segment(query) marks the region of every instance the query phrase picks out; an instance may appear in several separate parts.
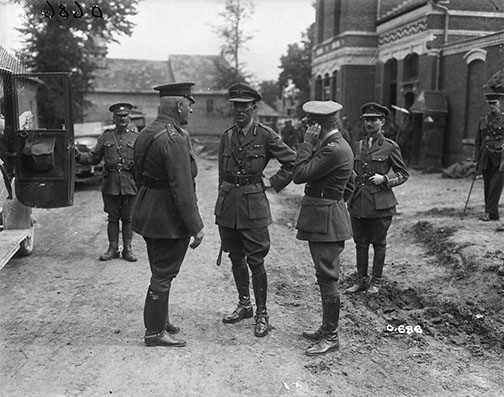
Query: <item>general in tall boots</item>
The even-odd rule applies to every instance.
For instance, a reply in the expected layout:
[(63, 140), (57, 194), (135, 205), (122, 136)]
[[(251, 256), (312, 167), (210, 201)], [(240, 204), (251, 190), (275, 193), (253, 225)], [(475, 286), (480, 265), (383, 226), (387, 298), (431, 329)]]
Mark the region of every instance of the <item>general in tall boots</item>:
[(249, 273), (247, 265), (244, 259), (232, 259), (232, 270), (238, 294), (238, 304), (235, 310), (231, 314), (227, 315), (223, 318), (223, 323), (235, 323), (247, 318), (251, 318), (253, 315), (253, 308), (250, 300), (249, 277)]
[(255, 329), (255, 337), (263, 337), (268, 334), (269, 326), (269, 318), (266, 306), (267, 292), (267, 274), (264, 265), (258, 265), (252, 269), (253, 274), (252, 277), (254, 293), (256, 304)]
[(122, 220), (122, 229), (123, 243), (122, 258), (129, 262), (133, 262), (137, 261), (137, 257), (134, 254), (132, 250), (132, 243), (133, 233), (132, 229), (131, 218), (129, 220), (125, 219)]
[(157, 291), (153, 290), (149, 287), (146, 298), (144, 310), (144, 322), (146, 330), (145, 332), (144, 341), (146, 346), (182, 347), (186, 345), (186, 341), (173, 337), (166, 328), (166, 325), (169, 324), (168, 315), (168, 309), (169, 291)]
[(359, 292), (366, 291), (368, 287), (367, 283), (368, 281), (367, 272), (368, 274), (369, 249), (369, 245), (360, 244), (356, 244), (357, 280), (355, 284), (345, 290), (345, 293), (350, 294)]
[(119, 258), (119, 248), (118, 244), (119, 236), (119, 220), (111, 220), (109, 219), (107, 227), (107, 234), (109, 242), (109, 246), (107, 251), (99, 257), (99, 261), (108, 261), (115, 258)]
[(316, 343), (305, 351), (305, 354), (309, 356), (315, 356), (328, 353), (339, 349), (339, 340), (338, 329), (340, 306), (340, 299), (339, 294), (335, 296), (323, 296), (322, 299), (323, 319), (323, 323), (320, 329), (320, 337)]

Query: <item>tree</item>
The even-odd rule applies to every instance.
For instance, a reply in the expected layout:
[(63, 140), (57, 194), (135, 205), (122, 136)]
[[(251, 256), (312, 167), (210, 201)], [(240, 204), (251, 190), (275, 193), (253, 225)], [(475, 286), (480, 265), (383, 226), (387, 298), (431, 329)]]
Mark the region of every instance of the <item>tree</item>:
[(277, 108), (277, 101), (280, 96), (281, 91), (277, 81), (270, 80), (266, 82), (266, 80), (261, 82), (259, 86), (261, 95), (263, 96), (263, 101), (275, 109)]
[(224, 7), (224, 11), (219, 14), (224, 19), (224, 24), (215, 29), (218, 35), (222, 37), (223, 41), (221, 48), (221, 54), (226, 61), (228, 61), (228, 65), (217, 65), (218, 81), (224, 84), (220, 87), (225, 87), (238, 81), (247, 81), (250, 76), (243, 69), (243, 65), (240, 61), (240, 57), (245, 49), (245, 45), (253, 36), (247, 35), (243, 29), (243, 26), (246, 20), (253, 15), (254, 9), (254, 5), (252, 0), (225, 0)]
[(310, 98), (311, 69), (312, 51), (314, 44), (314, 34), (315, 24), (311, 24), (303, 34), (301, 44), (297, 43), (291, 44), (288, 45), (287, 54), (282, 56), (280, 59), (280, 69), (282, 69), (280, 74), (278, 83), (281, 88), (285, 87), (288, 83), (290, 79), (300, 91), (299, 98), (301, 104)]
[[(138, 0), (115, 0), (104, 2), (98, 2), (91, 0), (70, 1), (66, 0), (50, 1), (42, 1), (20, 0), (26, 11), (22, 28), (18, 29), (25, 37), (22, 48), (17, 55), (33, 72), (71, 72), (72, 96), (72, 105), (74, 120), (81, 121), (89, 103), (84, 98), (93, 88), (93, 76), (98, 67), (98, 59), (106, 54), (106, 43), (117, 42), (116, 36), (120, 34), (131, 35), (134, 24), (127, 19), (137, 13)], [(57, 127), (64, 107), (58, 94), (61, 88), (53, 86), (54, 80), (47, 80), (38, 100), (39, 106), (39, 114), (43, 119), (43, 125)]]

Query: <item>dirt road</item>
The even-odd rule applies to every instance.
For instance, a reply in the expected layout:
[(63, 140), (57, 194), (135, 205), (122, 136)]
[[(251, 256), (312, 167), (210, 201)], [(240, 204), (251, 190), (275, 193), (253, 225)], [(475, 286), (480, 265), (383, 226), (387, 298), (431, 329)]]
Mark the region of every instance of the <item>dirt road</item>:
[[(0, 396), (456, 396), (502, 396), (504, 388), (504, 356), (502, 350), (504, 330), (503, 278), (496, 273), (504, 261), (503, 236), (494, 232), (495, 225), (476, 220), (483, 207), (481, 180), (477, 181), (466, 219), (459, 219), (471, 180), (442, 179), (439, 174), (412, 173), (410, 180), (396, 190), (400, 206), (390, 232), (383, 291), (378, 298), (342, 295), (341, 351), (321, 357), (309, 358), (302, 353), (310, 344), (299, 336), (303, 329), (319, 326), (321, 316), (318, 290), (306, 243), (295, 240), (295, 220), (303, 187), (290, 185), (281, 194), (269, 193), (274, 221), (271, 229), (272, 249), (267, 258), (271, 333), (262, 339), (253, 337), (253, 318), (234, 325), (222, 324), (222, 316), (234, 308), (236, 300), (229, 259), (225, 258), (220, 268), (214, 264), (219, 245), (212, 214), (216, 193), (216, 161), (201, 157), (198, 190), (206, 235), (201, 247), (190, 251), (173, 287), (171, 313), (173, 322), (183, 328), (180, 337), (188, 341), (187, 348), (146, 348), (143, 344), (143, 303), (150, 275), (143, 241), (136, 235), (133, 245), (139, 260), (136, 264), (118, 260), (105, 263), (96, 260), (106, 247), (106, 220), (97, 186), (77, 189), (74, 207), (35, 211), (37, 241), (33, 256), (12, 260), (0, 273), (0, 331), (1, 345)], [(342, 290), (354, 278), (354, 245), (348, 240), (342, 259)]]

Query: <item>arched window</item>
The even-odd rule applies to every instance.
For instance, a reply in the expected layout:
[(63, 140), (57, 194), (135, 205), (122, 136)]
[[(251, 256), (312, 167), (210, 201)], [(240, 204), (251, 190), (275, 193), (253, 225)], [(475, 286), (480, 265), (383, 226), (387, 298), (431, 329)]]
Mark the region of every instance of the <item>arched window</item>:
[(323, 100), (330, 100), (331, 98), (331, 80), (329, 74), (326, 73), (324, 76), (323, 85)]
[(384, 69), (384, 86), (383, 84), (384, 92), (384, 102), (388, 104), (397, 104), (397, 59), (391, 59), (386, 62)]
[(418, 54), (414, 53), (407, 55), (405, 59), (404, 60), (404, 64), (403, 81), (409, 81), (414, 80), (418, 78), (419, 66), (419, 58)]
[(322, 80), (321, 76), (317, 76), (316, 78), (315, 85), (315, 100), (322, 100), (323, 95), (322, 90)]
[(337, 71), (334, 71), (332, 75), (331, 88), (331, 99), (334, 101), (336, 101), (337, 91)]

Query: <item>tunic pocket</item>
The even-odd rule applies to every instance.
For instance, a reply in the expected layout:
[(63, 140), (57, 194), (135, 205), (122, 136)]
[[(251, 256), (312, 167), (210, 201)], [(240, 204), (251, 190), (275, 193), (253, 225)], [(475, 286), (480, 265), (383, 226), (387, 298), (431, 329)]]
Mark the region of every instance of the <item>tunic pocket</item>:
[(214, 211), (214, 215), (219, 216), (223, 214), (223, 206), (226, 196), (230, 190), (231, 188), (228, 184), (224, 183), (223, 182), (219, 190)]
[(382, 210), (389, 209), (397, 205), (397, 201), (392, 189), (382, 191), (374, 192), (375, 209), (378, 210)]
[(376, 173), (382, 174), (386, 174), (389, 170), (389, 167), (388, 156), (376, 155), (372, 155), (372, 159), (373, 169)]
[(298, 230), (306, 232), (328, 234), (329, 218), (330, 208), (332, 201), (328, 200), (320, 201), (316, 201), (312, 199), (308, 199), (304, 198), (296, 226)]
[(243, 191), (247, 201), (249, 219), (261, 219), (266, 218), (270, 215), (270, 211), (269, 204), (261, 184), (255, 184), (253, 185), (245, 186)]

